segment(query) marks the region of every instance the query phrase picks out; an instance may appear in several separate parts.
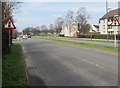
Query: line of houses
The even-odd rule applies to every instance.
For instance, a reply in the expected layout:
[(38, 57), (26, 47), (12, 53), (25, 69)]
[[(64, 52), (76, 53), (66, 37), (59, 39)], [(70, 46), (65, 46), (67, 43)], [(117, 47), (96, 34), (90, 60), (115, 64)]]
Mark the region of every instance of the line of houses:
[[(110, 26), (111, 22), (112, 24), (113, 17), (117, 17), (117, 18), (120, 23), (120, 8), (113, 10), (109, 8), (108, 11), (108, 13), (104, 15), (104, 16), (99, 19), (99, 24), (97, 25), (91, 25), (91, 29), (92, 30), (88, 31), (94, 34), (114, 34), (115, 32), (116, 29), (116, 34), (120, 34), (120, 27), (119, 26), (115, 27)], [(78, 25), (76, 21), (72, 18), (70, 19), (65, 23), (63, 28), (62, 29), (60, 34), (63, 34), (65, 36), (75, 36), (78, 31)], [(72, 27), (69, 25), (74, 25)]]

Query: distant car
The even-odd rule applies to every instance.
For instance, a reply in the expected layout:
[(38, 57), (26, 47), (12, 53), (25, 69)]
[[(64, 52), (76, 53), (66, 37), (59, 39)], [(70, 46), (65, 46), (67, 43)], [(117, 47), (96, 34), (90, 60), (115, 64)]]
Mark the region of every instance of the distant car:
[(31, 38), (31, 35), (28, 35), (28, 38)]
[(22, 36), (24, 35), (20, 35), (20, 38), (24, 37)]
[(16, 36), (12, 36), (12, 39), (16, 39), (17, 37)]
[(27, 39), (27, 36), (24, 35), (22, 38), (23, 39)]

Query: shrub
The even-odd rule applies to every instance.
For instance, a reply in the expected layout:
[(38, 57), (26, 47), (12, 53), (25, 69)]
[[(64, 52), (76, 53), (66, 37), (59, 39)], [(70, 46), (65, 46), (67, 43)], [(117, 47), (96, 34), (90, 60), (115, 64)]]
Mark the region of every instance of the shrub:
[(60, 37), (64, 37), (64, 34), (59, 34)]

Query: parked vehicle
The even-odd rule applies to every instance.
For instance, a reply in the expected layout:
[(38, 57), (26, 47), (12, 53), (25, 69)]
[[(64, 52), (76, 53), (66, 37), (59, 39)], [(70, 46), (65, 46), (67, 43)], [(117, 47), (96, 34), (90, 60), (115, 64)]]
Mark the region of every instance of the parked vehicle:
[(12, 39), (16, 39), (17, 37), (16, 36), (12, 36)]
[(31, 35), (28, 35), (28, 38), (31, 38)]
[(27, 36), (25, 35), (23, 35), (22, 39), (27, 39)]

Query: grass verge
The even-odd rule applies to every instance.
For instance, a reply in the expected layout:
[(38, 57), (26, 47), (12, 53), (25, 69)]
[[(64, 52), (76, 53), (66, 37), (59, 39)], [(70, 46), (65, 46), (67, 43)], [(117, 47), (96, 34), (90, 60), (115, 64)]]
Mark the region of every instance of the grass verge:
[[(89, 41), (102, 42), (114, 43), (114, 41), (110, 41), (110, 38), (107, 42), (107, 40), (98, 40), (93, 38), (92, 40), (89, 38), (82, 38), (72, 37), (68, 37), (64, 36), (66, 37), (61, 37), (57, 36), (57, 38), (61, 38), (74, 40), (78, 40)], [(117, 43), (120, 43), (120, 41), (117, 41)], [(51, 36), (49, 37), (53, 37), (55, 36)]]
[(11, 53), (6, 55), (3, 55), (3, 64), (2, 62), (3, 66), (3, 71), (2, 69), (3, 73), (2, 78), (3, 79), (2, 84), (3, 87), (8, 86), (21, 86), (23, 87), (28, 86), (26, 74), (25, 67), (25, 63), (24, 58), (22, 53), (22, 49), (20, 45), (18, 44), (13, 44), (13, 46), (11, 48)]
[(16, 39), (12, 39), (12, 41), (19, 41)]
[(72, 44), (79, 45), (86, 47), (95, 48), (105, 50), (113, 51), (114, 52), (118, 52), (119, 49), (120, 51), (120, 47), (114, 48), (116, 47), (107, 46), (101, 45), (91, 44), (81, 43), (70, 41), (61, 40), (50, 38), (37, 37), (33, 37), (33, 38), (40, 39), (50, 40), (60, 42), (68, 43)]

